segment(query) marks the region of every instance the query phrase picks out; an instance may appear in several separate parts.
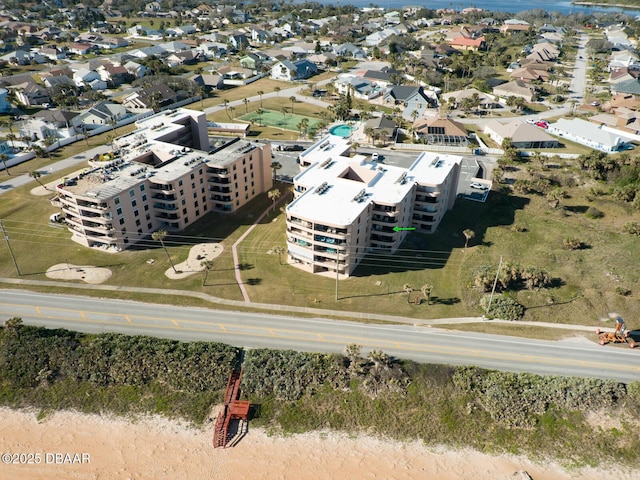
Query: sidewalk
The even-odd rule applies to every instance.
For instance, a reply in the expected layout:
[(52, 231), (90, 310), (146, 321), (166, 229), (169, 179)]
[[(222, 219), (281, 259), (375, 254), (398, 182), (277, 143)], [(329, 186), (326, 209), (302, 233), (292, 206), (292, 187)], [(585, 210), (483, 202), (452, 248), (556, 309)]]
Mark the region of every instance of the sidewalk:
[[(319, 317), (332, 317), (365, 320), (371, 320), (418, 326), (431, 326), (472, 323), (503, 323), (569, 330), (593, 332), (595, 327), (591, 326), (562, 324), (544, 322), (493, 320), (485, 320), (481, 317), (466, 317), (431, 319), (418, 319), (389, 315), (361, 312), (346, 311), (286, 305), (255, 303), (248, 304), (244, 301), (224, 299), (203, 293), (183, 290), (117, 286), (118, 285), (100, 285), (70, 284), (66, 282), (52, 281), (28, 280), (0, 277), (0, 288), (5, 284), (20, 286), (25, 290), (30, 286), (40, 286), (70, 288), (74, 290), (85, 290), (123, 292), (157, 295), (175, 295), (196, 298), (215, 304), (236, 307), (246, 312), (247, 308), (259, 310), (267, 310), (277, 314), (289, 314), (302, 313)], [(68, 295), (79, 295), (78, 291), (72, 291)], [(605, 327), (605, 331), (612, 330)]]

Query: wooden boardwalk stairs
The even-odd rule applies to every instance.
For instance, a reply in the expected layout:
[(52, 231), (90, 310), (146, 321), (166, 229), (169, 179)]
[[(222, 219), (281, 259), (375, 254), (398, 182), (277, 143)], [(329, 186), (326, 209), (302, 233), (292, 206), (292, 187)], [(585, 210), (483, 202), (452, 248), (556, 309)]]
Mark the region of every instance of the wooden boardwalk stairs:
[(213, 444), (213, 448), (226, 448), (229, 438), (229, 427), (232, 420), (241, 420), (246, 422), (248, 416), (250, 405), (249, 401), (239, 400), (240, 394), (240, 387), (242, 372), (235, 370), (230, 374), (224, 397), (224, 406), (217, 416), (214, 427)]

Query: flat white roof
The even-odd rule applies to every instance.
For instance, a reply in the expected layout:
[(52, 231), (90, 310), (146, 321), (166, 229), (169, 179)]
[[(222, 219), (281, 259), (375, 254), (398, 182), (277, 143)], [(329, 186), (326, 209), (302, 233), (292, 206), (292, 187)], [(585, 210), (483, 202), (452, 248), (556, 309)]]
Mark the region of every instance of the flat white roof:
[(307, 150), (308, 157), (313, 156), (315, 162), (294, 178), (294, 184), (307, 190), (289, 205), (287, 210), (291, 215), (337, 226), (351, 225), (371, 201), (381, 204), (394, 205), (401, 203), (412, 190), (414, 184), (441, 185), (455, 166), (461, 162), (462, 156), (445, 155), (425, 152), (420, 155), (409, 169), (371, 162), (365, 156), (359, 155), (352, 157), (332, 154), (334, 147), (326, 148), (326, 138)]

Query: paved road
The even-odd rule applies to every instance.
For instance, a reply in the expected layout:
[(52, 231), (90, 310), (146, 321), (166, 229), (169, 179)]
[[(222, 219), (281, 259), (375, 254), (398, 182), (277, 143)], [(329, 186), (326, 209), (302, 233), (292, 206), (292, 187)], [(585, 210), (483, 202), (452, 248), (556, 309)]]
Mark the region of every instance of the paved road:
[(0, 318), (20, 317), (28, 324), (59, 328), (66, 328), (93, 333), (113, 331), (129, 334), (143, 334), (182, 340), (218, 341), (250, 348), (284, 348), (305, 351), (341, 352), (346, 344), (355, 342), (363, 346), (364, 350), (381, 349), (394, 356), (423, 362), (478, 366), (509, 371), (605, 378), (627, 382), (640, 379), (640, 352), (625, 348), (605, 347), (583, 340), (556, 342), (533, 340), (502, 336), (450, 331), (431, 327), (411, 325), (377, 325), (318, 319), (297, 318), (290, 316), (221, 311), (132, 302), (35, 293), (23, 291), (0, 290)]

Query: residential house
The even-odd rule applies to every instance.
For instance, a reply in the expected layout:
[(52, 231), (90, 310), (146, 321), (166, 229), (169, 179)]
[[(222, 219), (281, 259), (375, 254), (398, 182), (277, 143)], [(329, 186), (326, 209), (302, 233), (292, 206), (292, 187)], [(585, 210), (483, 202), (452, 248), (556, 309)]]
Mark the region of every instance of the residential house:
[[(95, 89), (106, 89), (107, 85), (105, 81), (101, 79), (99, 74), (93, 70), (89, 70), (85, 68), (80, 68), (74, 72), (73, 77), (74, 84), (78, 87), (83, 87), (95, 81), (95, 80), (99, 80), (103, 86)], [(101, 84), (96, 84), (94, 85), (98, 86)]]
[(529, 102), (535, 101), (537, 95), (536, 93), (536, 89), (525, 82), (521, 80), (515, 80), (500, 85), (493, 88), (492, 92), (495, 96), (504, 98), (513, 97), (520, 97)]
[(530, 30), (531, 26), (528, 22), (521, 20), (515, 19), (511, 19), (505, 21), (503, 25), (499, 29), (502, 34), (506, 35), (510, 35), (516, 33), (522, 32), (526, 32)]
[(79, 115), (77, 112), (71, 112), (66, 110), (50, 109), (46, 109), (35, 113), (25, 124), (21, 125), (19, 132), (20, 136), (25, 137), (29, 137), (34, 141), (42, 140), (48, 137), (59, 138), (68, 138), (77, 134), (75, 118)]
[(500, 108), (502, 107), (495, 98), (474, 88), (469, 88), (467, 89), (447, 93), (442, 96), (443, 102), (445, 102), (455, 109), (459, 108), (465, 98), (472, 98), (475, 94), (480, 102), (478, 108), (485, 110), (489, 109)]
[(250, 43), (246, 35), (242, 34), (232, 34), (227, 39), (228, 43), (233, 49), (237, 50), (241, 50), (246, 48), (250, 46)]
[(438, 118), (431, 118), (429, 119), (420, 119), (413, 123), (414, 134), (417, 139), (422, 140), (428, 144), (444, 145), (463, 146), (467, 146), (468, 140), (468, 133), (463, 124), (450, 119)]
[(519, 120), (514, 120), (506, 123), (502, 123), (496, 120), (490, 120), (485, 124), (484, 131), (496, 144), (501, 145), (505, 139), (509, 139), (514, 147), (520, 149), (543, 148), (555, 148), (559, 147), (559, 143), (557, 139), (546, 133), (544, 129), (526, 122)]
[(617, 83), (610, 86), (611, 93), (615, 95), (616, 94), (628, 94), (636, 96), (640, 96), (640, 82), (636, 79), (631, 79)]
[(0, 56), (0, 60), (4, 60), (11, 64), (18, 65), (30, 65), (32, 62), (37, 64), (41, 64), (46, 63), (47, 59), (40, 54), (41, 53), (31, 51), (23, 50), (17, 50), (8, 53), (4, 55)]
[(345, 96), (349, 91), (353, 97), (358, 99), (367, 100), (367, 101), (377, 97), (382, 94), (382, 89), (371, 81), (352, 74), (342, 74), (337, 77), (333, 84), (337, 92)]
[(273, 65), (271, 69), (271, 78), (278, 80), (291, 81), (309, 78), (310, 77), (318, 72), (318, 70), (315, 64), (305, 59), (294, 61), (284, 60)]
[(240, 59), (240, 63), (242, 67), (254, 70), (258, 70), (263, 60), (256, 53), (250, 53)]
[(197, 63), (198, 59), (198, 53), (191, 50), (173, 53), (164, 58), (164, 63), (168, 66), (172, 68), (181, 65), (188, 65), (192, 64)]
[(49, 88), (61, 87), (62, 88), (67, 87), (71, 87), (75, 88), (75, 83), (69, 76), (65, 75), (59, 75), (55, 76), (47, 76), (43, 78), (43, 82), (46, 87)]
[(122, 104), (126, 107), (135, 110), (152, 108), (157, 111), (161, 110), (178, 101), (178, 95), (170, 88), (162, 84), (157, 84), (124, 96)]
[(473, 38), (463, 36), (459, 36), (450, 41), (450, 46), (458, 50), (469, 50), (473, 51), (484, 50), (486, 46), (486, 42), (484, 36)]
[(222, 75), (214, 74), (203, 73), (201, 74), (195, 74), (187, 79), (194, 82), (197, 85), (204, 88), (206, 92), (223, 88), (224, 84)]
[(608, 153), (615, 152), (626, 148), (629, 140), (618, 134), (605, 130), (603, 126), (599, 126), (588, 121), (577, 118), (570, 119), (560, 118), (556, 123), (549, 124), (548, 131), (550, 133), (573, 141), (587, 146), (594, 149)]
[(389, 141), (395, 141), (397, 130), (397, 124), (392, 120), (384, 115), (378, 117), (374, 117), (366, 121), (364, 125), (364, 133), (370, 130), (374, 132), (374, 139), (381, 140), (385, 143)]
[(100, 74), (101, 79), (116, 87), (128, 82), (132, 80), (133, 77), (124, 66), (109, 63), (99, 67), (96, 71)]
[(68, 45), (68, 52), (72, 54), (81, 55), (85, 55), (91, 53), (92, 50), (95, 50), (95, 45), (87, 43), (73, 43)]
[(368, 70), (363, 74), (363, 78), (371, 81), (376, 84), (382, 88), (386, 88), (397, 82), (403, 76), (403, 72), (389, 68), (390, 69), (376, 70)]
[(337, 55), (349, 58), (360, 59), (366, 58), (366, 52), (361, 48), (351, 43), (342, 43), (344, 44), (333, 45), (333, 53)]
[(163, 52), (176, 53), (189, 51), (191, 50), (191, 46), (183, 42), (179, 41), (173, 41), (169, 42), (166, 42), (159, 45)]
[(437, 100), (429, 96), (422, 87), (406, 86), (395, 85), (388, 90), (383, 97), (383, 103), (390, 105), (402, 105), (404, 108), (402, 115), (406, 120), (414, 120), (423, 116), (425, 111), (431, 104), (435, 104)]
[(129, 61), (124, 64), (125, 69), (135, 78), (142, 78), (147, 73), (148, 69), (147, 67), (138, 63), (134, 61)]
[(109, 50), (113, 50), (119, 48), (125, 47), (129, 45), (129, 41), (127, 39), (120, 37), (109, 37), (105, 36), (100, 39), (95, 41), (94, 44), (98, 47), (102, 49)]
[(104, 100), (83, 112), (75, 119), (75, 123), (80, 125), (86, 129), (89, 130), (108, 125), (113, 127), (115, 126), (112, 122), (117, 122), (128, 116), (127, 108), (119, 103), (115, 103), (108, 100)]
[(33, 81), (29, 81), (24, 83), (13, 85), (10, 87), (15, 93), (17, 101), (26, 106), (40, 106), (52, 102), (47, 89), (37, 84)]
[(540, 70), (530, 67), (522, 67), (517, 69), (510, 73), (510, 78), (516, 80), (520, 80), (526, 83), (535, 82), (535, 81), (544, 82), (548, 80), (550, 76), (549, 72), (545, 70)]

